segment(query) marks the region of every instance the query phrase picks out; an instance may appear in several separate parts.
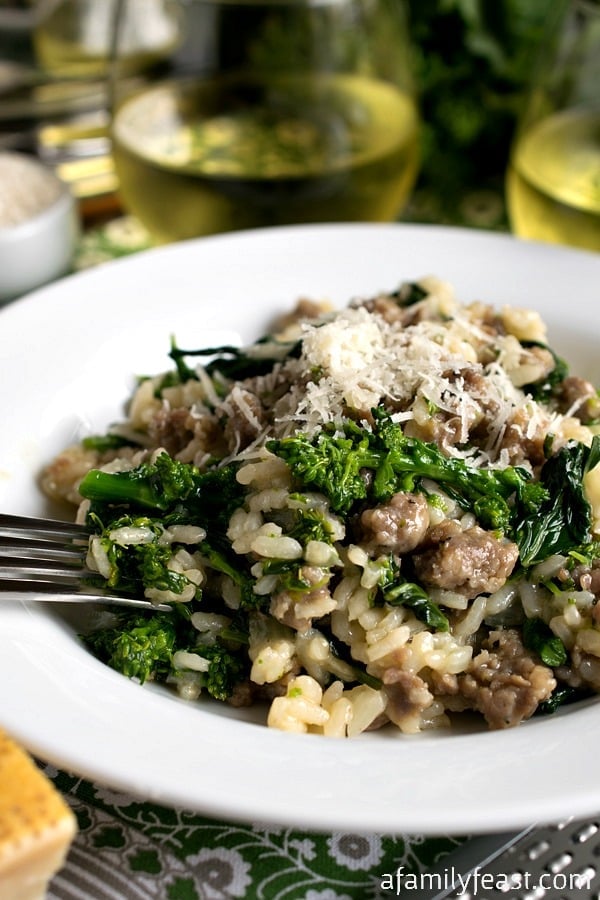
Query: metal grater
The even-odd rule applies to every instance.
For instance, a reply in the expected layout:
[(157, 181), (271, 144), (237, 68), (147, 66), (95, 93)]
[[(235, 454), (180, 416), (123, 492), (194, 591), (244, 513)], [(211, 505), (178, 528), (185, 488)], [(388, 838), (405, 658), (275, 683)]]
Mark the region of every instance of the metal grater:
[(400, 896), (417, 900), (519, 900), (600, 900), (600, 816), (585, 821), (573, 819), (552, 826), (534, 826), (515, 833), (507, 833), (470, 838), (455, 851), (440, 860), (438, 867), (423, 875), (417, 889), (407, 882), (403, 888), (401, 879), (387, 896)]

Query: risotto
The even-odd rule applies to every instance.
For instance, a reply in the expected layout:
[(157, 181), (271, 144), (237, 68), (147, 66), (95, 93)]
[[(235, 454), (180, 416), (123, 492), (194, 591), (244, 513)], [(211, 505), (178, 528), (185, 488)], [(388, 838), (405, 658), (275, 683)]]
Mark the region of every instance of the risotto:
[(166, 682), (190, 701), (204, 695), (238, 706), (264, 704), (267, 725), (283, 730), (346, 737), (386, 726), (408, 734), (450, 726), (459, 717), (476, 715), (492, 729), (509, 727), (600, 690), (600, 446), (595, 433), (600, 404), (594, 385), (575, 375), (547, 344), (546, 326), (534, 310), (458, 302), (450, 285), (431, 277), (376, 296), (354, 299), (341, 311), (307, 299), (273, 325), (271, 333), (248, 347), (170, 348), (171, 369), (140, 380), (121, 423), (60, 453), (42, 475), (45, 493), (78, 506), (77, 520), (89, 526), (88, 578), (117, 592), (145, 596), (156, 609), (119, 615), (83, 639), (99, 658), (131, 678)]

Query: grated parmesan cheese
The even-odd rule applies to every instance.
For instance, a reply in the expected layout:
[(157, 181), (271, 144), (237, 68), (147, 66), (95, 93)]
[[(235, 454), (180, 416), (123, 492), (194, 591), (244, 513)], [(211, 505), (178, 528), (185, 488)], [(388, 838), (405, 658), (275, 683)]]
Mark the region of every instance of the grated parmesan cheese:
[[(523, 438), (530, 437), (552, 421), (549, 413), (531, 399), (511, 377), (511, 369), (501, 365), (507, 351), (506, 336), (485, 331), (477, 320), (478, 307), (453, 308), (452, 319), (424, 318), (411, 325), (387, 321), (364, 306), (346, 308), (324, 324), (308, 323), (304, 325), (301, 358), (287, 363), (285, 369), (293, 386), (278, 410), (278, 432), (300, 428), (310, 433), (319, 430), (324, 423), (336, 423), (350, 408), (368, 422), (371, 408), (385, 401), (397, 410), (393, 418), (404, 423), (430, 421), (436, 411), (452, 417), (458, 438), (447, 449), (452, 455), (473, 456), (473, 451), (462, 451), (459, 446), (468, 441), (470, 431), (491, 408), (494, 416), (487, 416), (488, 438), (486, 446), (474, 463), (499, 463), (500, 446), (509, 424), (517, 420), (525, 424)], [(519, 360), (513, 353), (510, 366), (516, 370)], [(300, 374), (316, 373), (308, 383)]]

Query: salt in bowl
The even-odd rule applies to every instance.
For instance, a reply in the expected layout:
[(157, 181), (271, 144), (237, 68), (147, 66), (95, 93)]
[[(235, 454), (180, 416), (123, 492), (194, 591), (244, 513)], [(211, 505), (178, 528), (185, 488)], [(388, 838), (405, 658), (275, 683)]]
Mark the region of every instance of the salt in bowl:
[(6, 302), (67, 273), (71, 266), (80, 227), (77, 205), (69, 187), (58, 178), (52, 170), (34, 158), (22, 153), (0, 152), (0, 303)]

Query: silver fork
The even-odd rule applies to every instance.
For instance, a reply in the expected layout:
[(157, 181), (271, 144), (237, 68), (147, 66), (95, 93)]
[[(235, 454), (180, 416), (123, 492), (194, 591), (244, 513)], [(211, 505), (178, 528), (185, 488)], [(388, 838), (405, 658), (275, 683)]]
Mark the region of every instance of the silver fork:
[(91, 582), (98, 579), (98, 574), (91, 571), (85, 563), (90, 530), (82, 525), (43, 518), (22, 516), (0, 513), (0, 602), (4, 594), (6, 598), (83, 603), (98, 603), (168, 610), (173, 608), (167, 604), (154, 604), (143, 598), (116, 594), (106, 588), (94, 586)]

